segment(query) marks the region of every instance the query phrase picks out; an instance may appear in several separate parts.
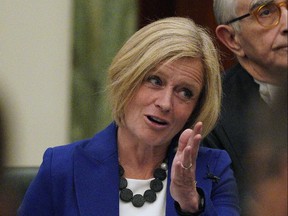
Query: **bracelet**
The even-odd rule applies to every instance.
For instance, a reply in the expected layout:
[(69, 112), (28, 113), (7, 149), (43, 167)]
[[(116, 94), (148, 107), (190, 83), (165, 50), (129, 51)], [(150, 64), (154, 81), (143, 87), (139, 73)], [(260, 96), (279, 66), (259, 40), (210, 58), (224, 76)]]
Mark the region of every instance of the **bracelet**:
[(201, 214), (204, 210), (205, 206), (205, 198), (204, 193), (202, 189), (197, 187), (196, 189), (199, 195), (199, 200), (198, 211), (194, 213), (183, 212), (181, 209), (181, 208), (178, 202), (175, 201), (174, 203), (176, 211), (179, 216), (197, 216)]

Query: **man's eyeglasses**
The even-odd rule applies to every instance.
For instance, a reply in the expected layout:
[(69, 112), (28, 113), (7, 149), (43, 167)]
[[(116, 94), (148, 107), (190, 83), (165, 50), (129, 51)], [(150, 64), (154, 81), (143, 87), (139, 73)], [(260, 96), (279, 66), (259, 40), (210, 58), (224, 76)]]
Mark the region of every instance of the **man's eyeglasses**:
[(271, 28), (279, 24), (279, 23), (281, 16), (281, 7), (286, 7), (287, 10), (288, 1), (283, 1), (285, 2), (276, 3), (272, 2), (261, 5), (256, 8), (250, 12), (246, 14), (239, 17), (233, 19), (225, 23), (227, 25), (232, 23), (243, 19), (251, 15), (253, 15), (256, 19), (258, 23), (262, 26), (266, 28)]

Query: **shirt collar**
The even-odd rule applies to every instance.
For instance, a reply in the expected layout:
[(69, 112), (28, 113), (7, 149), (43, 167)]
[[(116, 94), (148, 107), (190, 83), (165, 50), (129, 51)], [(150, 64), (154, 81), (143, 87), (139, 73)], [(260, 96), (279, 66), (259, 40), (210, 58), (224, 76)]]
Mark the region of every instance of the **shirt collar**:
[(279, 88), (281, 87), (267, 83), (262, 82), (258, 80), (254, 79), (254, 80), (258, 85), (259, 83), (259, 92), (261, 96), (261, 97), (265, 102), (267, 104), (270, 106), (272, 105), (276, 97), (277, 92), (281, 89)]

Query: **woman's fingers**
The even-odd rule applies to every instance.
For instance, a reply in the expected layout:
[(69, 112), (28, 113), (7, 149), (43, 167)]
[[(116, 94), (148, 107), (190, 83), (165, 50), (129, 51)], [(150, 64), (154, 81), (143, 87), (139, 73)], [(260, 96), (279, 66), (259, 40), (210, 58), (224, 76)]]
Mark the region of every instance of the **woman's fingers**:
[(201, 137), (202, 127), (202, 122), (197, 122), (193, 130), (192, 129), (188, 129), (184, 130), (182, 134), (180, 135), (178, 147), (179, 154), (183, 154), (180, 158), (181, 167), (184, 169), (186, 168), (190, 168), (192, 164), (196, 162), (196, 160), (199, 148), (200, 143), (202, 136)]
[(191, 129), (187, 129), (183, 131), (179, 138), (178, 145), (178, 151), (182, 152), (187, 145), (189, 140), (193, 133), (193, 130)]
[(180, 164), (181, 164), (181, 168), (185, 170), (190, 169), (192, 167), (193, 163), (192, 155), (193, 147), (189, 145), (187, 145), (184, 150), (183, 153), (183, 158)]

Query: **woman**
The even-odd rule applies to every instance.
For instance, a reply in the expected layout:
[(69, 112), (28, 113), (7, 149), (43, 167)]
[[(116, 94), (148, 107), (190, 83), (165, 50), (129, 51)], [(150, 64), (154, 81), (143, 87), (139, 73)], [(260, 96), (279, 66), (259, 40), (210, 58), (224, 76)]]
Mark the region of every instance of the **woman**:
[(28, 190), (19, 211), (20, 215), (176, 215), (238, 215), (238, 202), (236, 184), (230, 165), (230, 159), (226, 152), (199, 147), (200, 140), (212, 129), (218, 117), (221, 94), (218, 53), (207, 32), (189, 19), (173, 17), (153, 22), (135, 33), (126, 43), (115, 57), (109, 70), (109, 97), (111, 101), (114, 120), (108, 127), (90, 139), (79, 141), (69, 145), (51, 148), (46, 151), (38, 174)]

